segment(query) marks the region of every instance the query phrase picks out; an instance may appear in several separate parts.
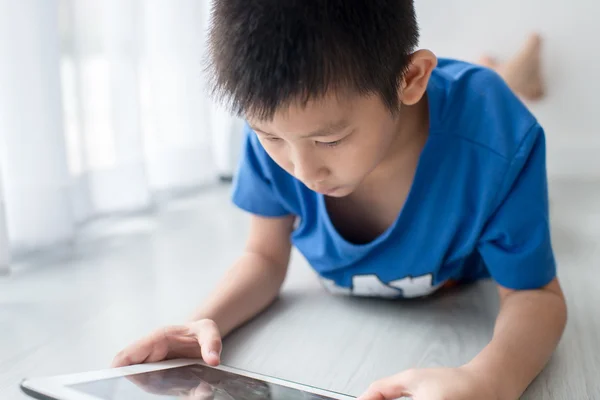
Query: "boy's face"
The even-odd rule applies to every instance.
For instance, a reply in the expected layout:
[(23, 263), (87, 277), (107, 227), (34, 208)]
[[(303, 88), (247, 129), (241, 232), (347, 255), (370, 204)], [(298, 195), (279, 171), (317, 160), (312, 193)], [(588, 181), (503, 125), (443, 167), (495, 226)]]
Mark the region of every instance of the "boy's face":
[(308, 102), (305, 106), (293, 105), (286, 109), (277, 112), (272, 120), (267, 121), (255, 120), (248, 116), (248, 122), (256, 133), (265, 150), (278, 165), (301, 181), (310, 189), (329, 196), (342, 197), (351, 194), (371, 172), (378, 166), (388, 153), (399, 130), (398, 118), (391, 113), (378, 96), (352, 96), (344, 97), (332, 95), (319, 100)]

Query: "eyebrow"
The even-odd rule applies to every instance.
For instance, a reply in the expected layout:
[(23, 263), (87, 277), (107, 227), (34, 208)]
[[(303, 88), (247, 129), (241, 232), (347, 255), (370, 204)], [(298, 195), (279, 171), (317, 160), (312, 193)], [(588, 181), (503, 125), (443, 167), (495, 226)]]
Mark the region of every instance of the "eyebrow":
[[(322, 128), (321, 128), (300, 137), (303, 138), (324, 137), (328, 136), (333, 135), (346, 128), (349, 126), (349, 122), (346, 119), (330, 124)], [(250, 125), (250, 128), (263, 134), (276, 137), (277, 135), (264, 131), (254, 127), (254, 126)]]

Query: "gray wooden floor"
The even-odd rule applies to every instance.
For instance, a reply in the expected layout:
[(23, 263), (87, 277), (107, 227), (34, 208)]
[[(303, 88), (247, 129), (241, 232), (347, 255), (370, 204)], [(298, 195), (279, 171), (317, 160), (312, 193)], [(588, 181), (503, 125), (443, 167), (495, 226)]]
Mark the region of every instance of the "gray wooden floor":
[[(247, 227), (246, 216), (229, 205), (226, 189), (217, 189), (193, 198), (180, 200), (152, 216), (142, 216), (122, 221), (108, 221), (93, 225), (84, 238), (70, 248), (52, 255), (41, 255), (16, 265), (12, 276), (0, 278), (0, 399), (23, 399), (17, 385), (23, 377), (66, 373), (105, 368), (121, 347), (158, 325), (179, 322), (200, 302), (241, 248)], [(302, 258), (295, 254), (291, 273), (280, 301), (256, 320), (236, 332), (225, 342), (224, 363), (258, 372), (358, 396), (371, 381), (411, 367), (452, 366), (466, 362), (486, 344), (491, 335), (498, 304), (492, 283), (484, 282), (423, 301), (395, 302), (338, 298), (326, 294)], [(550, 364), (525, 395), (525, 399), (600, 399), (600, 183), (553, 182), (551, 186), (555, 246), (560, 265), (559, 272), (569, 303), (569, 323), (562, 341)]]

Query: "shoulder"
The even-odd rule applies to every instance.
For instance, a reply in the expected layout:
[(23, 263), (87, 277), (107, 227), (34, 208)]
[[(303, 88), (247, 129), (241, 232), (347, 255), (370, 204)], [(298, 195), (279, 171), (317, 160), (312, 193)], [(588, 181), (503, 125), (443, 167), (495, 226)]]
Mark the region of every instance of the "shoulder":
[(506, 160), (512, 160), (532, 133), (538, 131), (539, 124), (532, 114), (495, 71), (481, 66), (449, 59), (440, 59), (438, 66), (433, 73), (429, 89), (438, 99), (432, 120), (435, 130), (434, 134), (450, 136), (453, 140), (460, 140), (494, 157)]

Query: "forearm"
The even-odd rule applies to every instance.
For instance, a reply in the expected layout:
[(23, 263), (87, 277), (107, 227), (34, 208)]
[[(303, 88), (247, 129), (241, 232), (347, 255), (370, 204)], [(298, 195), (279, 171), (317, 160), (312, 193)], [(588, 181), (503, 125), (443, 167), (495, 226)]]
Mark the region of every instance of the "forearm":
[(560, 339), (566, 323), (566, 307), (562, 293), (556, 281), (557, 290), (544, 290), (518, 291), (512, 292), (504, 297), (496, 323), (493, 338), (489, 344), (468, 366), (479, 374), (497, 389), (498, 398), (510, 400), (517, 399), (548, 362)]
[(194, 313), (191, 319), (196, 320), (207, 318), (215, 321), (222, 336), (224, 336), (256, 315), (269, 306), (277, 296), (284, 280), (287, 270), (287, 265), (278, 265), (257, 253), (245, 252), (229, 270), (205, 303)]

